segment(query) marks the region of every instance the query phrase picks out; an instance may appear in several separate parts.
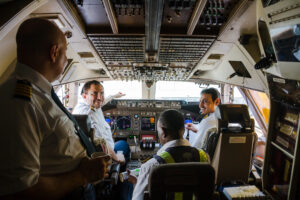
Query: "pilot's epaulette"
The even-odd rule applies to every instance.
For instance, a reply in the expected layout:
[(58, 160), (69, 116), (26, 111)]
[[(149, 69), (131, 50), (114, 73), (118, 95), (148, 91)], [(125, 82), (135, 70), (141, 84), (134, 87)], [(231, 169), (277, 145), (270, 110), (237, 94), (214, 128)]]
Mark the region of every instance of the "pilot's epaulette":
[(22, 99), (29, 101), (31, 100), (32, 94), (32, 86), (30, 82), (26, 80), (17, 80), (16, 86), (14, 94), (14, 97)]
[(92, 106), (90, 106), (90, 110), (94, 111), (95, 113), (95, 108)]
[(208, 117), (208, 114), (207, 114), (201, 119), (204, 119)]

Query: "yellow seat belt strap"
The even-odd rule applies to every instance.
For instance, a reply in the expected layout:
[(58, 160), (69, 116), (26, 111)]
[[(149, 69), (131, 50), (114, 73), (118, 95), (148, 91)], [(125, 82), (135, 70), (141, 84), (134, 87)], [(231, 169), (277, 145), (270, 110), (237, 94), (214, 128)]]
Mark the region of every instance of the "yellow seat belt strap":
[(158, 155), (166, 162), (164, 163), (169, 163), (167, 164), (171, 163), (175, 163), (175, 161), (171, 155), (171, 154), (165, 151), (164, 151)]
[(174, 195), (174, 200), (183, 200), (183, 193), (181, 192), (175, 192)]
[(199, 149), (198, 148), (200, 158), (200, 162), (208, 162), (208, 159), (206, 154), (203, 150)]

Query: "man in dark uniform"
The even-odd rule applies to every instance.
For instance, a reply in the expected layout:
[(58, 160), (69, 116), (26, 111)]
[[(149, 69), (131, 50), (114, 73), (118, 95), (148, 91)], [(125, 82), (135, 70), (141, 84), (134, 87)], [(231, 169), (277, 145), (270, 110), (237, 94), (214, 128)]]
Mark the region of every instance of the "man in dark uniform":
[[(64, 197), (75, 189), (83, 186), (92, 188), (88, 183), (99, 180), (105, 177), (107, 163), (104, 157), (92, 159), (88, 157), (94, 150), (88, 139), (84, 138), (76, 123), (61, 104), (53, 90), (51, 83), (60, 76), (67, 62), (66, 54), (67, 42), (64, 35), (56, 25), (45, 19), (33, 18), (25, 21), (19, 27), (16, 38), (17, 46), (17, 58), (18, 62), (15, 70), (6, 82), (0, 86), (1, 100), (0, 108), (1, 112), (0, 121), (1, 128), (0, 139), (0, 156), (1, 160), (0, 171), (0, 199), (60, 199)], [(89, 196), (88, 199), (94, 199), (94, 196)], [(92, 194), (92, 189), (86, 195)]]

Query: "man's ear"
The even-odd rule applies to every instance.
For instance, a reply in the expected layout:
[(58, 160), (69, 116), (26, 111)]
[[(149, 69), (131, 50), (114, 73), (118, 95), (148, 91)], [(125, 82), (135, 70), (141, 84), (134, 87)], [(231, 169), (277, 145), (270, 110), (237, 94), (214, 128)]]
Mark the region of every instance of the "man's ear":
[(167, 129), (163, 127), (162, 128), (163, 132), (162, 130), (162, 138), (166, 138), (168, 134), (167, 133)]
[(215, 105), (218, 106), (221, 102), (220, 98), (217, 98), (215, 101)]
[(86, 93), (83, 93), (82, 95), (83, 99), (86, 99), (87, 96)]
[(50, 57), (52, 63), (53, 61), (53, 64), (56, 60), (58, 53), (58, 45), (52, 45), (50, 49)]

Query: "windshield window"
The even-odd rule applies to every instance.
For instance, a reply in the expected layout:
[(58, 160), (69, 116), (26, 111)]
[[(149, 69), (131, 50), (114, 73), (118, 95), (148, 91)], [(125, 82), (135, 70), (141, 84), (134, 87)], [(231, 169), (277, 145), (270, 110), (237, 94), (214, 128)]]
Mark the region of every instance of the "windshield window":
[(208, 85), (202, 86), (198, 84), (191, 82), (168, 81), (167, 81), (158, 81), (156, 84), (156, 94), (155, 98), (157, 99), (170, 100), (184, 100), (189, 102), (192, 101), (199, 101), (200, 97), (200, 92), (205, 88), (209, 87), (213, 87), (219, 90), (217, 91), (221, 91), (220, 90), (218, 85)]
[(119, 91), (125, 94), (127, 94), (119, 99), (141, 99), (142, 97), (142, 83), (139, 81), (105, 81), (104, 80), (103, 85), (105, 89), (105, 97), (106, 97), (117, 94)]
[[(166, 81), (158, 81), (156, 84), (155, 95), (155, 99), (166, 100), (184, 100), (188, 102), (198, 102), (200, 98), (200, 92), (207, 87), (211, 87), (216, 88), (220, 93), (220, 89), (219, 85), (200, 85), (193, 82)], [(105, 97), (111, 96), (116, 94), (120, 92), (127, 94), (119, 99), (142, 99), (142, 81), (105, 81), (101, 84), (105, 87)], [(83, 84), (84, 83), (80, 83), (78, 90), (78, 94), (80, 94)], [(79, 95), (78, 100), (81, 100), (81, 95)]]
[[(119, 92), (120, 92), (127, 94), (119, 99), (141, 99), (142, 97), (142, 86), (141, 82), (137, 81), (104, 81), (102, 84), (105, 90), (104, 91), (105, 98), (116, 94)], [(80, 94), (84, 83), (80, 83), (78, 90), (78, 94)], [(81, 95), (78, 95), (78, 101), (81, 101), (82, 99)]]

